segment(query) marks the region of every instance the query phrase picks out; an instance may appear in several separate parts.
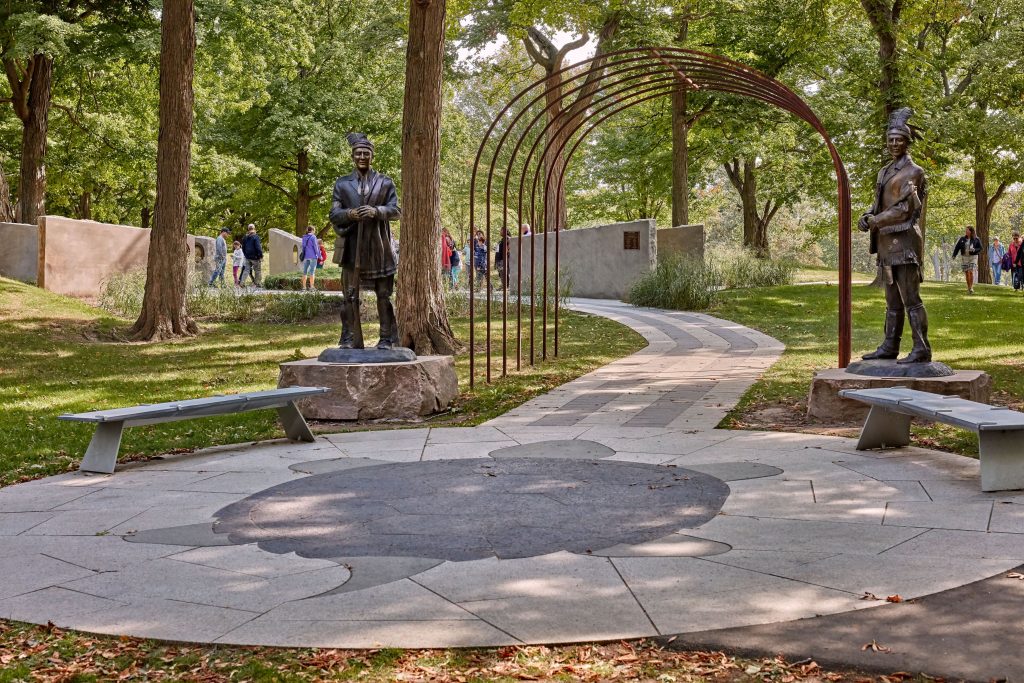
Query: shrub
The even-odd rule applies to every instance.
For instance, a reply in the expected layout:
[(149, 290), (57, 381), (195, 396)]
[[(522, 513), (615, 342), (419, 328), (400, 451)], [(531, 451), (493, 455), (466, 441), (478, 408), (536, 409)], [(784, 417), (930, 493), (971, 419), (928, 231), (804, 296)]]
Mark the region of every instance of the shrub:
[(721, 281), (721, 274), (716, 268), (692, 257), (686, 256), (678, 256), (659, 262), (653, 271), (639, 279), (632, 287), (629, 294), (629, 302), (635, 305), (659, 308), (682, 310), (706, 310), (714, 304)]
[[(195, 273), (186, 293), (186, 306), (191, 316), (200, 319), (219, 321), (242, 321), (289, 322), (312, 319), (339, 309), (341, 302), (340, 297), (327, 296), (319, 292), (300, 292), (275, 294), (257, 293), (247, 289), (209, 287), (201, 273)], [(141, 310), (145, 283), (145, 269), (140, 269), (121, 275), (115, 275), (103, 283), (99, 303), (102, 308), (123, 318), (136, 318)], [(371, 309), (371, 320), (376, 320), (376, 309), (371, 295), (371, 306), (363, 306), (364, 315)]]
[(775, 260), (758, 258), (748, 251), (744, 250), (730, 259), (723, 260), (719, 266), (722, 278), (722, 285), (727, 289), (740, 288), (756, 288), (778, 286), (794, 283), (796, 266), (789, 260)]
[[(264, 278), (263, 285), (265, 289), (278, 290), (300, 290), (302, 273), (297, 271), (270, 275)], [(315, 278), (315, 285), (317, 289), (324, 291), (341, 291), (341, 273), (339, 268), (326, 266), (322, 269), (317, 271)]]

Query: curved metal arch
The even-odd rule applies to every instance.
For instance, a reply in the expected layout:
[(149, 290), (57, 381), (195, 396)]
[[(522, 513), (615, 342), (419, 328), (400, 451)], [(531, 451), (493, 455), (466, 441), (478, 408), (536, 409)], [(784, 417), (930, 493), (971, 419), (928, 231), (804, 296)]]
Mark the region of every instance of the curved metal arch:
[[(544, 245), (542, 346), (544, 359), (547, 355), (547, 285), (548, 229), (555, 230), (555, 356), (558, 352), (559, 234), (565, 225), (547, 226), (548, 205), (554, 168), (547, 169), (540, 222), (536, 220), (537, 187), (543, 163), (555, 142), (559, 143), (556, 154), (562, 154), (569, 142), (590, 120), (607, 109), (614, 108), (579, 134), (564, 162), (554, 187), (562, 189), (568, 165), (582, 141), (598, 126), (613, 114), (681, 88), (734, 94), (749, 97), (787, 111), (809, 124), (821, 137), (830, 153), (837, 179), (839, 237), (840, 241), (839, 334), (839, 366), (844, 367), (849, 363), (851, 324), (851, 219), (849, 181), (841, 159), (829, 135), (810, 107), (787, 86), (749, 67), (722, 57), (680, 48), (642, 47), (608, 53), (564, 68), (554, 73), (566, 79), (548, 87), (549, 77), (539, 79), (518, 93), (494, 118), (478, 150), (471, 177), (470, 212), (471, 234), (477, 230), (475, 203), (479, 169), (490, 140), (501, 119), (532, 92), (540, 91), (520, 109), (503, 133), (491, 156), (487, 179), (485, 206), (486, 243), (489, 253), (491, 244), (491, 191), (501, 149), (526, 113), (542, 100), (547, 104), (521, 131), (506, 166), (503, 185), (502, 225), (507, 227), (509, 183), (524, 141), (532, 134), (536, 136), (522, 167), (519, 183), (517, 215), (522, 219), (524, 186), (535, 151), (541, 139), (547, 140), (533, 170), (529, 205), (532, 223), (535, 227), (531, 237), (531, 274), (536, 273), (534, 245), (537, 233), (545, 235)], [(625, 83), (631, 84), (591, 101), (587, 108), (552, 117), (538, 135), (534, 129), (549, 108), (589, 85), (599, 91)], [(520, 368), (522, 315), (521, 296), (522, 238), (519, 247), (516, 363)], [(475, 322), (473, 278), (470, 274), (470, 386), (475, 380), (474, 328)], [(502, 299), (502, 374), (507, 373), (507, 323), (508, 271)], [(491, 380), (491, 282), (487, 278), (486, 379)], [(535, 278), (531, 276), (531, 364), (535, 361), (533, 348), (536, 332), (532, 314)], [(659, 84), (676, 80), (672, 86), (652, 85), (651, 77), (668, 73), (673, 77), (656, 79)], [(597, 70), (606, 70), (595, 81), (589, 78)], [(613, 100), (595, 111), (593, 105)], [(550, 97), (556, 87), (561, 90), (554, 99)], [(570, 88), (564, 86), (582, 79), (581, 83)], [(558, 123), (558, 130), (550, 135), (551, 126)]]

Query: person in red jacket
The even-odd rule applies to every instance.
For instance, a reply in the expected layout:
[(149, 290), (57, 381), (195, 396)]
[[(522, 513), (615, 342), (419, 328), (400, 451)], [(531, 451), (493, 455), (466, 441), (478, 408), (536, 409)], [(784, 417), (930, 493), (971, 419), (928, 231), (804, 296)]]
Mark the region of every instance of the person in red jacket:
[(443, 282), (447, 283), (451, 283), (451, 253), (455, 246), (454, 240), (449, 233), (443, 226), (441, 237), (441, 258)]

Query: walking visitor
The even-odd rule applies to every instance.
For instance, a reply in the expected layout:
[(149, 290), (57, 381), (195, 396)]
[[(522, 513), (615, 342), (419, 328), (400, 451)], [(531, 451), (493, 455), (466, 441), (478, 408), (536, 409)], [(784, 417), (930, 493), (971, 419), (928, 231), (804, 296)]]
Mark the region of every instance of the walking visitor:
[(458, 285), (458, 279), (461, 269), (461, 258), (460, 251), (456, 243), (453, 242), (454, 246), (450, 254), (450, 288), (454, 291)]
[(489, 258), (485, 236), (483, 231), (477, 230), (474, 245), (474, 267), (476, 272), (477, 286), (482, 287), (488, 272)]
[(967, 291), (970, 295), (974, 293), (973, 287), (978, 264), (978, 256), (982, 250), (981, 240), (976, 237), (973, 226), (967, 226), (964, 235), (960, 237), (954, 247), (952, 258), (956, 259), (959, 253), (961, 260), (961, 267), (965, 275), (967, 286)]
[(243, 267), (245, 258), (240, 241), (234, 239), (233, 244), (232, 263), (233, 261), (233, 277), (235, 286), (240, 286), (240, 271)]
[(1021, 269), (1017, 266), (1018, 256), (1021, 250), (1021, 236), (1019, 232), (1014, 232), (1008, 249), (1010, 258), (1010, 264), (1011, 282), (1014, 290), (1020, 290), (1024, 283), (1024, 269)]
[(319, 259), (318, 257), (316, 268), (318, 272), (324, 268), (327, 258), (327, 254), (323, 239), (319, 239), (317, 240), (319, 251)]
[(455, 243), (453, 239), (446, 228), (442, 227), (441, 242), (441, 255), (442, 279), (446, 284), (450, 284), (451, 280), (451, 254), (455, 247)]
[(230, 234), (229, 228), (222, 228), (219, 233), (215, 241), (214, 258), (214, 268), (209, 282), (209, 286), (213, 287), (219, 278), (221, 287), (225, 287), (225, 275), (227, 255), (227, 244), (225, 236)]
[(992, 244), (989, 249), (990, 255), (990, 263), (992, 271), (993, 281), (994, 285), (1001, 285), (1002, 268), (1004, 258), (1007, 254), (998, 237), (995, 237)]
[(502, 288), (507, 288), (508, 278), (508, 268), (507, 257), (509, 241), (508, 229), (503, 225), (500, 232), (500, 238), (496, 247), (495, 262), (495, 267), (498, 273)]
[(245, 259), (240, 277), (240, 285), (245, 286), (244, 281), (247, 275), (257, 288), (261, 287), (262, 280), (261, 273), (261, 262), (264, 254), (263, 253), (262, 245), (254, 224), (247, 225), (247, 233), (242, 240), (242, 249)]
[(320, 258), (320, 248), (315, 233), (315, 228), (312, 226), (308, 226), (305, 234), (302, 239), (300, 251), (300, 258), (302, 275), (301, 276), (301, 290), (314, 289), (314, 284), (317, 264)]

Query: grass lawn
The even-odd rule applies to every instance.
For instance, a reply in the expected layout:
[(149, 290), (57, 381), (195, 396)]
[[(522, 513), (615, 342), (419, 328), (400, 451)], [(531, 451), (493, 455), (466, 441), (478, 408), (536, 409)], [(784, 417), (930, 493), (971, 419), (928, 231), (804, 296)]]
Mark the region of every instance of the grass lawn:
[[(341, 326), (333, 319), (293, 324), (241, 323), (201, 323), (203, 333), (195, 338), (152, 344), (117, 343), (115, 333), (129, 323), (76, 300), (58, 296), (18, 282), (0, 278), (0, 392), (4, 402), (0, 417), (0, 485), (65, 471), (77, 466), (94, 429), (90, 426), (56, 420), (59, 414), (276, 387), (279, 362), (313, 356), (336, 341)], [(480, 381), (472, 394), (468, 390), (468, 354), (456, 356), (461, 393), (452, 409), (429, 423), (437, 425), (474, 425), (500, 414), (530, 398), (645, 346), (644, 338), (621, 325), (600, 317), (563, 313), (560, 331), (561, 357), (487, 385)], [(127, 429), (121, 445), (121, 458), (138, 458), (171, 451), (283, 437), (274, 411), (262, 411)], [(459, 339), (468, 339), (468, 319), (451, 321)], [(346, 428), (338, 423), (313, 424), (314, 430), (336, 432)], [(376, 330), (367, 328), (367, 340), (376, 339)], [(478, 339), (482, 342), (483, 324), (477, 324)]]
[[(820, 268), (801, 266), (794, 271), (794, 282), (799, 283), (820, 282), (837, 283), (839, 276), (838, 270), (826, 268)], [(874, 274), (855, 272), (852, 275), (852, 281), (857, 282), (861, 281), (870, 282), (874, 279)]]
[[(753, 428), (816, 429), (823, 425), (804, 418), (810, 378), (815, 370), (836, 366), (838, 289), (833, 285), (807, 285), (750, 290), (723, 291), (713, 314), (752, 327), (783, 341), (788, 346), (782, 357), (744, 397), (724, 426)], [(978, 285), (974, 296), (966, 296), (963, 283), (925, 283), (921, 286), (929, 317), (929, 335), (934, 358), (955, 368), (983, 370), (991, 375), (994, 387), (992, 402), (1024, 411), (1024, 334), (1019, 320), (1024, 311), (1024, 297), (1010, 288)], [(882, 291), (862, 284), (853, 288), (853, 357), (875, 349), (882, 339), (884, 304)], [(912, 430), (916, 444), (971, 455), (978, 454), (975, 434), (948, 425), (915, 425)], [(908, 326), (905, 331), (903, 353), (909, 350), (912, 343)]]

